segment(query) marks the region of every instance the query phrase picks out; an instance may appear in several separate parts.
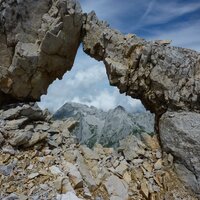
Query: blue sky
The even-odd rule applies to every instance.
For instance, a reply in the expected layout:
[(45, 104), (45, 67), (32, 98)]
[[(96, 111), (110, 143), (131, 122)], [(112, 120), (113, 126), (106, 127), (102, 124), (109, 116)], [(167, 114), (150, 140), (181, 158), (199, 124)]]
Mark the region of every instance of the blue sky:
[[(110, 25), (112, 27), (119, 30), (124, 33), (133, 33), (148, 40), (161, 39), (168, 39), (172, 40), (172, 45), (189, 48), (200, 51), (200, 0), (122, 0), (80, 0), (84, 12), (95, 11), (99, 19), (106, 20)], [(119, 93), (117, 88), (109, 86), (105, 70), (103, 63), (95, 61), (82, 52), (82, 48), (80, 47), (72, 70), (64, 75), (62, 80), (57, 80), (49, 87), (47, 95), (42, 96), (41, 103), (38, 104), (43, 108), (47, 108), (51, 111), (54, 112), (66, 102), (70, 102), (71, 101), (95, 106), (102, 109), (107, 110), (116, 107), (117, 105), (121, 105), (131, 112), (145, 110), (139, 100), (135, 100)]]

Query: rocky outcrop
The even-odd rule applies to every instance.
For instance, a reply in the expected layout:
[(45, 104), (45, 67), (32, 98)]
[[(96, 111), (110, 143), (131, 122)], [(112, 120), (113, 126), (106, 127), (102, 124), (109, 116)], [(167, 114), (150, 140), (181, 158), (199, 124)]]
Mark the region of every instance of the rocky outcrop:
[[(40, 110), (35, 104), (29, 103), (25, 104), (16, 104), (0, 109), (0, 132), (4, 140), (1, 145), (0, 152), (0, 199), (4, 200), (13, 199), (19, 200), (34, 199), (70, 200), (97, 199), (108, 200), (113, 199), (126, 200), (130, 199), (145, 200), (143, 199), (161, 200), (165, 199), (170, 200), (178, 199), (191, 200), (198, 200), (191, 191), (184, 188), (174, 171), (173, 156), (162, 152), (156, 135), (151, 136), (147, 134), (142, 135), (142, 138), (131, 135), (121, 140), (119, 148), (115, 149), (102, 147), (101, 145), (96, 143), (93, 150), (84, 145), (80, 145), (77, 140), (71, 132), (76, 122), (68, 118), (64, 120), (56, 121), (52, 120), (48, 113)], [(30, 115), (34, 113), (34, 118)]]
[(125, 93), (131, 97), (141, 99), (146, 108), (157, 114), (161, 114), (168, 110), (200, 110), (199, 97), (200, 88), (199, 87), (200, 55), (198, 52), (187, 49), (169, 46), (169, 41), (152, 41), (148, 42), (131, 34), (125, 35), (111, 28), (104, 22), (98, 20), (98, 19), (93, 11), (92, 13), (88, 14), (86, 23), (84, 25), (85, 35), (83, 38), (83, 48), (86, 53), (98, 60), (102, 60), (105, 64), (110, 84), (118, 87), (121, 93)]
[[(200, 194), (200, 147), (199, 149), (200, 143), (200, 114), (191, 112), (167, 112), (161, 117), (160, 122), (160, 136), (163, 147), (163, 151), (170, 152), (177, 158), (177, 162), (184, 164), (186, 168), (182, 167), (181, 166), (182, 170), (178, 170), (178, 172), (181, 172), (181, 177), (189, 181), (185, 181), (187, 185), (191, 185), (195, 192)], [(178, 169), (180, 168), (178, 164)]]
[(89, 145), (87, 146), (92, 147), (96, 142), (104, 146), (115, 147), (119, 145), (119, 141), (130, 134), (139, 135), (143, 132), (147, 132), (150, 134), (154, 132), (154, 115), (148, 112), (144, 113), (134, 113), (132, 114), (127, 112), (123, 107), (119, 106), (106, 112), (96, 108), (92, 106), (89, 107), (85, 105), (76, 103), (66, 103), (53, 115), (54, 119), (59, 120), (68, 119), (66, 118), (71, 118), (75, 119), (78, 123), (76, 127), (74, 128), (73, 132), (79, 140), (79, 143)]
[(76, 53), (80, 43), (81, 30), (82, 24), (82, 13), (81, 8), (78, 2), (71, 0), (66, 1), (62, 0), (53, 1), (47, 0), (36, 1), (30, 0), (21, 1), (13, 0), (6, 1), (2, 0), (0, 4), (0, 104), (15, 101), (39, 100), (41, 95), (46, 93), (48, 86), (57, 78), (61, 79), (64, 73), (72, 67)]
[[(57, 78), (62, 78), (63, 74), (72, 67), (80, 42), (83, 42), (83, 47), (85, 52), (96, 59), (104, 62), (110, 84), (118, 87), (120, 92), (141, 100), (147, 109), (156, 114), (156, 124), (159, 131), (163, 148), (170, 152), (184, 165), (181, 169), (186, 169), (185, 174), (189, 174), (188, 170), (193, 173), (196, 179), (189, 179), (188, 184), (193, 180), (199, 181), (199, 174), (198, 159), (200, 156), (197, 146), (199, 141), (198, 130), (198, 124), (190, 125), (191, 119), (199, 121), (200, 101), (200, 80), (199, 76), (200, 72), (200, 53), (187, 49), (169, 46), (170, 42), (165, 40), (153, 41), (147, 41), (131, 34), (125, 35), (111, 28), (105, 22), (99, 21), (94, 12), (87, 14), (82, 14), (80, 4), (75, 0), (26, 0), (22, 1), (16, 0), (2, 0), (0, 3), (0, 105), (18, 101), (26, 102), (39, 100), (41, 95), (46, 93), (48, 86)], [(12, 137), (17, 139), (9, 143), (15, 146), (26, 145), (28, 141), (36, 140), (33, 133), (29, 133), (28, 137), (25, 132), (20, 132)], [(26, 116), (11, 122), (12, 128), (23, 127), (29, 119)], [(173, 112), (177, 118), (173, 123), (168, 116), (168, 112)], [(0, 132), (0, 143), (6, 142), (4, 135)], [(190, 186), (197, 192), (193, 182)], [(187, 127), (192, 127), (193, 131), (189, 131)], [(160, 122), (159, 121), (162, 114), (164, 114)], [(182, 125), (174, 123), (181, 123), (186, 122)], [(181, 151), (185, 148), (185, 154)], [(170, 127), (175, 127), (172, 131)], [(22, 142), (24, 138), (27, 142)], [(170, 141), (171, 145), (166, 142)]]

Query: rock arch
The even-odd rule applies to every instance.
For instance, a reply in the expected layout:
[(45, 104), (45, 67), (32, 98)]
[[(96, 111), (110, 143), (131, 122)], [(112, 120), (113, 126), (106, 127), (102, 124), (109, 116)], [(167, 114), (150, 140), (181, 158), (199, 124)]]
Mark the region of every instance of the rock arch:
[[(146, 41), (132, 34), (124, 35), (108, 26), (107, 23), (100, 21), (96, 16), (94, 12), (88, 14), (84, 14), (78, 1), (74, 0), (26, 0), (22, 1), (16, 0), (2, 0), (0, 6), (0, 104), (19, 101), (35, 101), (39, 100), (41, 95), (46, 93), (48, 86), (57, 78), (62, 78), (63, 74), (72, 68), (77, 50), (81, 42), (86, 53), (97, 60), (102, 60), (106, 67), (108, 77), (110, 84), (119, 88), (120, 93), (125, 93), (130, 96), (141, 100), (147, 109), (154, 113), (159, 118), (164, 114), (158, 122), (162, 130), (160, 130), (161, 141), (165, 150), (172, 152), (187, 169), (194, 174), (194, 180), (189, 185), (198, 193), (200, 190), (200, 152), (199, 148), (200, 138), (200, 133), (197, 125), (194, 124), (192, 137), (188, 128), (192, 126), (193, 122), (200, 120), (200, 54), (192, 50), (170, 46), (170, 41)], [(176, 141), (179, 146), (177, 151), (175, 147), (176, 143), (168, 145), (168, 142)], [(180, 125), (184, 117), (184, 125), (175, 127), (174, 120)], [(184, 144), (179, 144), (182, 136), (186, 140)], [(173, 131), (179, 132), (178, 135), (173, 135)], [(169, 131), (169, 125), (175, 129)], [(197, 184), (196, 189), (191, 185)]]

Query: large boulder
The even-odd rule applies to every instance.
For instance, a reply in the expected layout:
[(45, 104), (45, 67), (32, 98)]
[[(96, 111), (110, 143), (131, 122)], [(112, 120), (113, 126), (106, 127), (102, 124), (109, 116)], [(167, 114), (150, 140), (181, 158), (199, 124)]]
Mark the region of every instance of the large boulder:
[(171, 153), (175, 156), (177, 163), (185, 165), (183, 166), (177, 165), (177, 172), (179, 172), (181, 178), (185, 180), (185, 181), (195, 192), (200, 194), (200, 114), (192, 112), (166, 112), (161, 118), (159, 122), (160, 133), (160, 137), (162, 145), (164, 151)]

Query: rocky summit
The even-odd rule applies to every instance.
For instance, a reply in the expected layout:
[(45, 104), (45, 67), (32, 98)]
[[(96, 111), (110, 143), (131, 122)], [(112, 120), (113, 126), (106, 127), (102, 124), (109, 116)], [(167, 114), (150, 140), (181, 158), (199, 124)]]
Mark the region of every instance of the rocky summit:
[(0, 121), (1, 125), (0, 134), (0, 141), (1, 145), (0, 154), (0, 199), (5, 200), (65, 200), (125, 200), (141, 200), (145, 199), (158, 200), (166, 199), (171, 200), (177, 199), (194, 200), (198, 199), (192, 192), (185, 187), (176, 174), (174, 160), (173, 156), (162, 151), (156, 134), (150, 135), (144, 132), (139, 135), (129, 135), (121, 140), (117, 148), (108, 147), (104, 147), (96, 142), (92, 150), (85, 145), (79, 144), (77, 139), (72, 132), (78, 122), (69, 117), (62, 120), (53, 120), (51, 115), (46, 111), (41, 111), (37, 105), (33, 103), (23, 104), (21, 103), (8, 105), (0, 110)]
[(77, 121), (77, 125), (73, 131), (73, 132), (77, 137), (80, 143), (85, 144), (91, 148), (96, 143), (102, 144), (103, 146), (114, 147), (119, 145), (119, 141), (123, 139), (127, 136), (131, 134), (136, 135), (140, 135), (140, 133), (145, 132), (150, 134), (154, 132), (154, 115), (148, 112), (138, 113), (129, 113), (121, 106), (119, 106), (106, 112), (102, 110), (96, 108), (92, 106), (89, 107), (85, 105), (76, 103), (67, 103), (61, 107), (53, 116), (54, 119), (59, 120), (64, 119), (71, 118)]
[[(99, 20), (94, 11), (84, 14), (78, 0), (0, 0), (0, 7), (0, 133), (1, 153), (0, 157), (1, 189), (1, 199), (55, 199), (82, 199), (87, 198), (108, 199), (195, 199), (200, 193), (200, 153), (199, 149), (200, 137), (199, 125), (200, 119), (200, 75), (200, 53), (189, 49), (171, 46), (168, 40), (147, 41), (133, 34), (123, 34), (109, 26), (106, 22)], [(47, 111), (43, 112), (34, 103), (40, 99), (42, 94), (46, 94), (49, 85), (57, 78), (61, 79), (64, 74), (72, 68), (80, 43), (83, 48), (84, 52), (95, 59), (104, 62), (110, 85), (118, 87), (119, 92), (141, 100), (146, 108), (155, 114), (155, 134), (151, 136), (147, 134), (129, 135), (129, 131), (132, 127), (132, 118), (120, 108), (106, 113), (106, 121), (102, 121), (100, 114), (91, 114), (92, 110), (87, 108), (88, 116), (80, 118), (84, 123), (84, 130), (75, 135), (69, 132), (77, 125), (77, 117), (73, 120), (68, 118), (64, 120), (52, 121)], [(94, 146), (93, 150), (79, 144), (80, 138), (87, 143), (87, 139), (96, 124), (99, 129), (105, 128), (111, 141), (107, 141), (107, 136), (105, 132), (94, 136), (93, 143), (88, 146)], [(114, 143), (119, 139), (117, 149), (102, 147), (99, 143)], [(121, 138), (120, 127), (126, 137)], [(114, 116), (115, 116), (119, 123), (116, 127)], [(113, 131), (117, 132), (117, 137), (115, 138)], [(141, 127), (141, 123), (137, 122), (137, 126)], [(91, 132), (85, 133), (88, 128)], [(150, 147), (155, 147), (155, 151)], [(147, 124), (143, 127), (148, 128)]]

